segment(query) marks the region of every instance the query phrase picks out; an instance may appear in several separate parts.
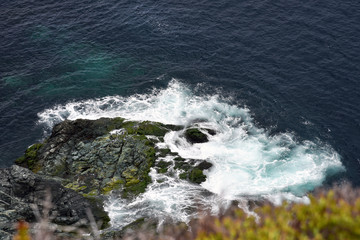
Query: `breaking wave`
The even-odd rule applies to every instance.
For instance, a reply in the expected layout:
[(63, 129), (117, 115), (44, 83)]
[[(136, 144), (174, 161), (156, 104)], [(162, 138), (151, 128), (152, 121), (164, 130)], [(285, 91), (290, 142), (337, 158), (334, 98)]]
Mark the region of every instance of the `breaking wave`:
[[(188, 126), (196, 126), (213, 130), (217, 133), (213, 136), (208, 134), (209, 142), (190, 145), (183, 137), (183, 130), (170, 132), (164, 136), (165, 143), (158, 146), (170, 148), (174, 152), (178, 152), (181, 157), (192, 159), (205, 159), (213, 164), (212, 168), (206, 172), (207, 180), (200, 185), (194, 185), (180, 179), (176, 175), (172, 177), (157, 174), (155, 170), (150, 173), (154, 183), (149, 185), (146, 192), (130, 203), (113, 196), (107, 207), (114, 226), (123, 226), (142, 216), (186, 222), (197, 212), (188, 210), (196, 205), (216, 213), (220, 207), (229, 205), (231, 201), (237, 200), (240, 205), (245, 199), (256, 198), (267, 199), (277, 203), (283, 199), (294, 201), (307, 201), (306, 193), (318, 186), (329, 176), (344, 170), (340, 160), (340, 155), (330, 146), (324, 143), (308, 141), (298, 141), (293, 133), (288, 132), (271, 134), (266, 129), (256, 126), (248, 108), (232, 104), (218, 94), (197, 96), (184, 84), (176, 80), (172, 80), (166, 89), (155, 89), (149, 94), (139, 94), (126, 97), (114, 96), (68, 103), (64, 105), (59, 105), (39, 113), (39, 123), (45, 124), (50, 130), (54, 124), (67, 119), (97, 119), (103, 117), (122, 117), (132, 120), (142, 121), (146, 120)], [(169, 157), (166, 161), (174, 161)]]

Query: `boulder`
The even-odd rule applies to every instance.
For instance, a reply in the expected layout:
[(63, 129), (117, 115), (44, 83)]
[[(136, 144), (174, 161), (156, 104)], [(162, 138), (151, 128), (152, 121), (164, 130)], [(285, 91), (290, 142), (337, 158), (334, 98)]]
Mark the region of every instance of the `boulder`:
[(70, 189), (63, 187), (60, 182), (34, 173), (29, 170), (15, 165), (9, 168), (0, 169), (0, 231), (11, 234), (15, 231), (14, 227), (17, 220), (22, 219), (29, 222), (33, 222), (36, 220), (32, 206), (36, 205), (42, 213), (44, 201), (49, 194), (51, 198), (51, 206), (49, 214), (54, 216), (52, 222), (61, 225), (71, 225), (87, 218), (86, 210), (89, 209), (94, 213), (95, 220), (103, 222), (103, 227), (106, 227), (109, 221), (107, 213), (96, 205), (91, 203), (80, 194)]
[[(187, 130), (186, 128), (184, 135), (188, 142), (193, 143), (191, 144), (198, 143), (203, 143), (208, 142), (208, 138), (207, 134), (214, 135), (217, 133), (214, 131), (215, 130), (209, 129), (189, 128)], [(205, 132), (207, 133), (206, 135)]]

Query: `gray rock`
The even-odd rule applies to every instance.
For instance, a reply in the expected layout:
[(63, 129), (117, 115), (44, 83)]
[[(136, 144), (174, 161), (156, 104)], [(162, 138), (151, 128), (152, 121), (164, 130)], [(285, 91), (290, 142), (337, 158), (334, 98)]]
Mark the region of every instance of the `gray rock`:
[[(54, 211), (59, 211), (59, 216), (55, 221), (62, 224), (70, 224), (82, 217), (80, 209), (74, 202), (90, 204), (93, 208), (94, 215), (99, 219), (106, 218), (102, 206), (103, 196), (113, 191), (119, 193), (121, 197), (126, 198), (136, 197), (139, 193), (144, 192), (151, 180), (149, 173), (151, 167), (156, 167), (160, 173), (173, 174), (167, 170), (171, 165), (160, 162), (156, 165), (156, 158), (167, 155), (178, 156), (177, 152), (173, 154), (169, 149), (163, 150), (155, 148), (155, 143), (163, 140), (164, 135), (171, 130), (180, 130), (184, 127), (150, 122), (131, 122), (121, 118), (108, 119), (88, 120), (65, 121), (55, 126), (50, 137), (42, 143), (36, 144), (27, 149), (25, 155), (15, 162), (41, 175), (34, 174), (26, 169), (16, 168), (17, 173), (16, 182), (7, 182), (9, 189), (14, 189), (19, 195), (23, 194), (25, 196), (11, 196), (11, 202), (17, 197), (27, 199), (33, 196), (32, 202), (44, 195), (45, 186), (51, 186), (51, 189), (61, 189), (54, 192), (56, 208)], [(174, 167), (183, 171), (180, 177), (198, 184), (204, 181), (206, 177), (202, 171), (211, 167), (209, 163), (202, 161), (189, 161), (179, 158)], [(24, 204), (20, 208), (25, 209), (24, 213), (10, 212), (0, 215), (0, 219), (17, 218), (9, 214), (17, 214), (33, 222), (34, 217), (28, 203), (21, 200), (19, 204)], [(76, 192), (82, 194), (72, 195), (67, 193), (61, 200), (57, 194), (61, 194), (65, 191)], [(112, 134), (111, 130), (121, 129), (121, 134)], [(205, 136), (207, 141), (207, 135), (196, 129), (196, 130)], [(88, 201), (77, 199), (79, 197)], [(56, 177), (57, 181), (51, 180)], [(0, 204), (0, 208), (5, 206)]]
[(60, 182), (35, 174), (29, 170), (13, 164), (12, 168), (0, 169), (0, 209), (2, 209), (0, 216), (0, 230), (9, 234), (13, 233), (15, 224), (18, 219), (23, 219), (29, 222), (35, 222), (35, 216), (31, 205), (39, 206), (40, 213), (43, 206), (44, 200), (47, 194), (50, 194), (52, 201), (52, 206), (50, 210), (50, 214), (54, 214), (53, 222), (62, 225), (71, 225), (83, 219), (87, 219), (86, 209), (92, 209), (97, 220), (105, 221), (109, 221), (107, 214), (100, 208), (92, 204), (86, 199), (75, 191), (63, 187)]

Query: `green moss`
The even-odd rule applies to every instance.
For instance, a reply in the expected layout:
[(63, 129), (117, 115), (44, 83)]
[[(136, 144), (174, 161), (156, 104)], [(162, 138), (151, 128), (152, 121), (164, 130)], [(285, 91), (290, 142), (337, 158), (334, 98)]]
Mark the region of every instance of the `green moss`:
[(156, 163), (157, 171), (159, 173), (166, 173), (168, 171), (168, 167), (173, 163), (169, 162), (167, 162), (162, 160)]
[(175, 157), (174, 160), (178, 162), (184, 162), (185, 160), (185, 159), (179, 156), (177, 157)]
[(114, 118), (110, 120), (110, 122), (107, 126), (107, 131), (109, 132), (113, 130), (122, 128), (123, 124), (125, 120), (124, 118), (116, 117), (118, 118)]
[(189, 179), (190, 181), (195, 183), (199, 184), (205, 181), (206, 180), (206, 176), (203, 173), (203, 171), (197, 168), (195, 168), (190, 172)]
[(167, 148), (164, 149), (162, 148), (158, 149), (157, 150), (158, 156), (160, 157), (164, 157), (171, 154), (171, 150)]
[(148, 184), (151, 183), (151, 177), (148, 175), (150, 171), (150, 168), (154, 165), (155, 159), (155, 152), (154, 148), (149, 148), (145, 153), (147, 157), (148, 166), (147, 166), (146, 170), (143, 171), (141, 176), (130, 178), (129, 177), (126, 181), (126, 186), (124, 194), (126, 197), (130, 195), (137, 195), (144, 192)]
[(71, 189), (77, 192), (80, 192), (86, 189), (88, 187), (80, 185), (77, 183), (70, 183), (64, 186), (65, 187)]
[(87, 198), (94, 197), (98, 195), (100, 193), (95, 189), (87, 193), (83, 193), (82, 195)]
[(137, 132), (139, 134), (149, 135), (160, 136), (164, 136), (169, 130), (163, 127), (163, 125), (159, 123), (157, 123), (143, 122), (140, 126)]
[(136, 183), (132, 184), (128, 184), (125, 189), (123, 193), (123, 197), (135, 196), (141, 193), (144, 193), (146, 188), (149, 183), (151, 183), (151, 177), (147, 175), (141, 180)]
[(152, 122), (148, 121), (140, 122), (128, 121), (130, 122), (126, 122), (123, 124), (123, 128), (125, 128), (129, 134), (148, 135), (161, 136), (163, 136), (170, 130), (164, 126), (163, 124), (156, 122)]
[(148, 147), (150, 148), (146, 151), (145, 152), (148, 162), (148, 164), (153, 165), (154, 161), (155, 161), (156, 153), (155, 149), (152, 147)]
[(181, 169), (185, 171), (189, 171), (187, 170), (191, 169), (192, 166), (188, 163), (186, 162), (184, 158), (178, 157), (177, 157), (173, 160), (175, 160), (175, 164), (174, 168), (177, 169)]
[(129, 179), (133, 179), (135, 175), (138, 171), (138, 168), (134, 167), (135, 166), (131, 166), (129, 167), (125, 170), (122, 172), (122, 176), (127, 180)]
[(184, 172), (180, 174), (179, 173), (179, 178), (185, 180), (187, 180), (194, 183), (199, 184), (205, 181), (206, 179), (206, 175), (203, 174), (203, 171), (197, 168), (194, 168), (189, 171)]
[(195, 128), (190, 128), (185, 131), (185, 137), (189, 142), (194, 143), (203, 143), (208, 141), (206, 134), (202, 133), (199, 129)]
[(123, 128), (130, 134), (134, 134), (136, 132), (135, 129), (136, 125), (137, 127), (138, 122), (131, 121), (127, 121), (123, 123), (122, 128)]
[(132, 179), (128, 179), (126, 182), (126, 185), (124, 186), (129, 187), (139, 183), (141, 181), (139, 179), (135, 178), (130, 178)]
[(40, 148), (44, 145), (42, 143), (38, 143), (31, 146), (26, 150), (24, 155), (21, 157), (15, 160), (15, 163), (21, 166), (26, 167), (35, 172), (39, 171), (41, 166), (38, 163), (39, 159), (38, 158), (38, 152)]
[(101, 189), (101, 193), (105, 195), (110, 193), (113, 190), (117, 190), (121, 188), (121, 186), (125, 185), (124, 184), (124, 181), (115, 177), (113, 177), (110, 182), (109, 182)]
[(183, 129), (185, 127), (183, 126), (177, 125), (167, 124), (162, 125), (164, 126), (168, 129), (174, 131), (179, 131)]
[(157, 173), (159, 173), (163, 174), (168, 172), (168, 169), (166, 168), (159, 168), (161, 169), (157, 169)]
[(184, 173), (179, 174), (179, 178), (185, 180), (189, 179), (188, 178), (188, 174), (186, 172)]

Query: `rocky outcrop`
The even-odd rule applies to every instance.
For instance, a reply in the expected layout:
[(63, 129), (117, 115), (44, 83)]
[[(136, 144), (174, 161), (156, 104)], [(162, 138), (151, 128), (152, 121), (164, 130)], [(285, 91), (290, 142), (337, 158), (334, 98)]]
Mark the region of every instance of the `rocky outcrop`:
[(216, 133), (214, 130), (210, 129), (209, 129), (190, 128), (186, 129), (184, 135), (188, 142), (193, 143), (191, 144), (198, 143), (204, 143), (209, 141), (208, 139), (208, 135), (215, 135)]
[[(140, 193), (144, 192), (151, 179), (149, 175), (150, 168), (154, 167), (161, 174), (173, 174), (180, 171), (179, 178), (198, 184), (206, 180), (203, 170), (210, 168), (211, 164), (205, 161), (184, 159), (167, 149), (157, 147), (156, 143), (164, 141), (164, 136), (167, 132), (183, 130), (183, 126), (167, 125), (159, 123), (146, 121), (142, 122), (128, 121), (122, 118), (102, 118), (97, 120), (85, 120), (81, 119), (73, 121), (66, 120), (54, 127), (51, 136), (42, 143), (34, 144), (26, 150), (25, 155), (15, 161), (19, 165), (28, 168), (39, 175), (33, 176), (47, 176), (57, 180), (53, 184), (62, 185), (62, 189), (74, 190), (79, 193), (94, 205), (102, 206), (103, 196), (115, 191), (123, 198), (135, 197)], [(207, 134), (212, 134), (211, 130), (193, 128), (185, 131), (185, 136), (191, 135), (192, 143), (205, 142), (201, 139), (205, 136), (207, 142)], [(167, 162), (160, 159), (170, 155), (175, 159), (172, 163)], [(101, 211), (93, 214), (101, 216)], [(169, 173), (170, 168), (173, 172)]]
[(90, 209), (96, 214), (95, 219), (102, 222), (105, 228), (109, 220), (105, 211), (100, 207), (90, 202), (80, 194), (70, 189), (63, 187), (60, 182), (48, 178), (34, 173), (29, 170), (13, 164), (12, 168), (0, 169), (0, 235), (6, 235), (14, 232), (14, 227), (17, 220), (22, 219), (31, 222), (35, 221), (34, 211), (32, 206), (38, 206), (40, 213), (46, 196), (50, 194), (52, 201), (52, 206), (49, 214), (54, 216), (53, 223), (61, 225), (71, 225), (87, 218), (86, 210)]
[(55, 126), (53, 130), (52, 134), (44, 144), (38, 144), (34, 145), (27, 150), (25, 156), (15, 161), (20, 165), (28, 167), (34, 171), (47, 175), (59, 177), (64, 179), (63, 185), (83, 194), (88, 197), (97, 196), (101, 194), (106, 194), (115, 189), (121, 190), (124, 197), (144, 191), (147, 185), (151, 180), (148, 175), (149, 170), (154, 164), (156, 156), (155, 145), (154, 141), (145, 137), (148, 135), (162, 137), (167, 132), (174, 129), (179, 129), (179, 127), (170, 125), (164, 125), (159, 123), (143, 122), (127, 122), (121, 118), (107, 119), (109, 118), (103, 118), (95, 121), (87, 120), (65, 121)]

